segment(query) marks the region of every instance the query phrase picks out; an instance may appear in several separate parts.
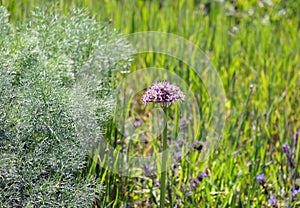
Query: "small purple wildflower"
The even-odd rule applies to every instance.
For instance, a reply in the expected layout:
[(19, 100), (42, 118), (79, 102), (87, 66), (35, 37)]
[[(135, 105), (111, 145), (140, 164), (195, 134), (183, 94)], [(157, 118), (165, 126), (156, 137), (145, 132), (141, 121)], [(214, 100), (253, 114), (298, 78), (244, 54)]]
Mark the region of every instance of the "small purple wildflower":
[(289, 163), (289, 167), (290, 165), (291, 169), (294, 169), (295, 165), (294, 166), (294, 161), (292, 155), (291, 149), (289, 145), (287, 144), (283, 144), (282, 147), (282, 151), (285, 153)]
[(268, 200), (268, 201), (271, 205), (272, 207), (277, 208), (278, 207), (278, 203), (276, 197), (275, 196), (271, 196)]
[(208, 177), (207, 173), (203, 172), (201, 173), (197, 176), (198, 181), (202, 181), (204, 178)]
[(287, 154), (288, 155), (292, 154), (291, 153), (291, 150), (289, 145), (287, 144), (283, 144), (282, 147), (283, 152)]
[(195, 177), (195, 178), (191, 180), (191, 186), (192, 188), (196, 188), (197, 184), (203, 181), (204, 177), (205, 178), (209, 176), (204, 172), (201, 173)]
[(296, 189), (293, 189), (292, 192), (292, 200), (295, 200), (297, 194), (300, 193), (300, 188)]
[(145, 93), (145, 94), (142, 98), (142, 100), (146, 106), (149, 102), (157, 103), (161, 103), (163, 107), (167, 107), (172, 104), (176, 101), (183, 101), (184, 99), (184, 95), (180, 88), (176, 86), (169, 83), (168, 81), (164, 80), (165, 81), (154, 82), (152, 87), (148, 88)]
[(300, 179), (299, 178), (295, 180), (295, 182), (294, 186), (292, 190), (292, 200), (294, 201), (299, 193), (300, 193)]
[(258, 174), (256, 177), (257, 182), (261, 185), (262, 185), (263, 187), (266, 182), (266, 178), (264, 174), (262, 173), (263, 174)]

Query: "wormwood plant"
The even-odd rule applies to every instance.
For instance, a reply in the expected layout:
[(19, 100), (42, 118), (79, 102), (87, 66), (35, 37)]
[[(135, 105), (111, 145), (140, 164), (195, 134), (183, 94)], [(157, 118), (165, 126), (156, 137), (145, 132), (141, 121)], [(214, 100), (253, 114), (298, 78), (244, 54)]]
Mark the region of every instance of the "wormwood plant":
[(112, 99), (111, 90), (113, 86), (112, 77), (115, 72), (125, 67), (119, 63), (120, 56), (125, 64), (129, 61), (129, 50), (126, 44), (113, 32), (104, 25), (98, 23), (83, 10), (73, 10), (69, 16), (61, 16), (53, 9), (47, 11), (37, 10), (28, 18), (27, 22), (14, 29), (8, 22), (9, 15), (4, 8), (0, 6), (0, 139), (0, 207), (89, 207), (95, 198), (96, 193), (101, 191), (101, 186), (93, 177), (84, 177), (82, 173), (85, 167), (86, 153), (82, 148), (81, 143), (83, 138), (78, 138), (72, 105), (71, 94), (72, 88), (79, 74), (94, 67), (104, 75), (98, 80), (96, 89), (92, 89), (99, 108), (95, 115), (100, 124), (104, 124), (110, 117)]

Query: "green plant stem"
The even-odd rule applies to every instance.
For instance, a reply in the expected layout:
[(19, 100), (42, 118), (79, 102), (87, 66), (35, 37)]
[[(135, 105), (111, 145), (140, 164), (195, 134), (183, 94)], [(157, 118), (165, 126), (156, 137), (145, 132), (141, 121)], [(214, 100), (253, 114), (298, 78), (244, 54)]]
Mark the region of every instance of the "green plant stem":
[(165, 116), (165, 128), (164, 128), (162, 137), (163, 143), (162, 161), (161, 170), (160, 190), (160, 208), (163, 208), (164, 206), (165, 199), (166, 181), (166, 176), (167, 172), (166, 168), (167, 156), (167, 130), (168, 112), (168, 107), (163, 107)]

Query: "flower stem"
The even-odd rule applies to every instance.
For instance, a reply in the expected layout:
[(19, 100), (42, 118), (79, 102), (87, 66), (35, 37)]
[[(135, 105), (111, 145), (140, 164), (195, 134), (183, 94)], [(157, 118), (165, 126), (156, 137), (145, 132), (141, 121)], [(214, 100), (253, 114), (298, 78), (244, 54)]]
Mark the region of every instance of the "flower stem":
[(163, 142), (162, 162), (161, 168), (161, 172), (160, 189), (160, 208), (164, 208), (165, 197), (166, 185), (166, 176), (167, 172), (166, 168), (167, 156), (167, 130), (168, 112), (168, 107), (163, 107), (165, 116), (165, 126), (163, 132), (162, 138)]

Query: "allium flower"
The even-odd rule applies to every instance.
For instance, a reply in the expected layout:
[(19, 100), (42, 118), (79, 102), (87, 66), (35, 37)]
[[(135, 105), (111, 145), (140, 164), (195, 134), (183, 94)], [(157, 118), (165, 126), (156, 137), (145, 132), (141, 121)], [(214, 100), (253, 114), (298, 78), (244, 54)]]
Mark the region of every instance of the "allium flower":
[(256, 177), (257, 182), (261, 185), (263, 186), (265, 184), (266, 180), (265, 175), (263, 174), (258, 174)]
[(165, 81), (154, 82), (152, 87), (146, 90), (145, 94), (142, 98), (142, 102), (143, 101), (145, 105), (150, 102), (156, 103), (160, 103), (164, 106), (162, 107), (167, 107), (172, 104), (176, 101), (183, 101), (184, 99), (184, 95), (180, 88), (176, 86), (171, 84), (168, 82), (164, 80)]
[(278, 207), (278, 203), (276, 197), (275, 196), (271, 196), (268, 200), (268, 201), (271, 205), (272, 207), (277, 208)]
[[(184, 95), (180, 88), (174, 85), (173, 85), (166, 81), (162, 81), (158, 82), (154, 82), (152, 87), (148, 88), (145, 93), (141, 100), (143, 101), (146, 106), (148, 102), (159, 103), (162, 105), (165, 115), (165, 125), (164, 130), (162, 136), (163, 149), (162, 156), (162, 163), (161, 167), (166, 167), (166, 163), (167, 159), (168, 156), (166, 151), (167, 149), (167, 129), (168, 109), (167, 107), (174, 103), (176, 101), (183, 101), (184, 99)], [(161, 172), (160, 183), (160, 207), (163, 208), (165, 203), (166, 181), (167, 175), (167, 171), (163, 171)]]

